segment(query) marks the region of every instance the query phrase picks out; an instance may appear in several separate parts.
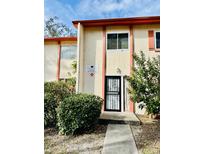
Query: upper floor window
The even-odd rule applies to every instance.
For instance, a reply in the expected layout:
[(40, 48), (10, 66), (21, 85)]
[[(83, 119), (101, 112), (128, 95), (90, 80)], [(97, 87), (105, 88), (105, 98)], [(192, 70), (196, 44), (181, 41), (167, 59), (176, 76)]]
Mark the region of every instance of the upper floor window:
[(73, 46), (62, 46), (61, 49), (61, 59), (72, 59), (70, 60), (75, 59), (76, 59), (77, 53), (77, 46), (75, 45), (71, 45)]
[(117, 49), (128, 49), (128, 33), (113, 33), (111, 34), (107, 34), (107, 47), (108, 51), (110, 48), (111, 50), (114, 49), (114, 50)]
[(156, 49), (160, 49), (160, 32), (155, 32), (155, 47)]

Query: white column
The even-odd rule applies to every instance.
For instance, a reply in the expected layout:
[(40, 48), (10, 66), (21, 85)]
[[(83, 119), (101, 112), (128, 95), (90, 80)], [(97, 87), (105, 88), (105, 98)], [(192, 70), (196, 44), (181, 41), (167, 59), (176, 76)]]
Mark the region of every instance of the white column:
[(124, 112), (124, 92), (123, 94), (124, 89), (124, 85), (123, 78), (124, 78), (122, 74), (121, 76), (121, 112)]
[(81, 28), (80, 23), (78, 23), (78, 27), (77, 40), (77, 70), (76, 74), (77, 72), (76, 77), (76, 93), (80, 92), (79, 91), (79, 87), (80, 73), (80, 33), (81, 29), (79, 28)]

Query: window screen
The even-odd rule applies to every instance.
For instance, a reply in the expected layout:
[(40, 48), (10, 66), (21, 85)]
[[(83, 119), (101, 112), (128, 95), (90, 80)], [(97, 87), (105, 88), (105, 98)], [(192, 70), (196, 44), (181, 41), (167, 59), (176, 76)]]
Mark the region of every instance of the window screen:
[(108, 38), (107, 40), (108, 46), (107, 44), (107, 49), (117, 49), (117, 34), (108, 34)]
[(77, 53), (77, 46), (73, 46), (75, 45), (71, 46), (62, 46), (61, 49), (61, 59), (76, 59)]
[(123, 34), (118, 34), (118, 49), (128, 49), (128, 33), (121, 33)]

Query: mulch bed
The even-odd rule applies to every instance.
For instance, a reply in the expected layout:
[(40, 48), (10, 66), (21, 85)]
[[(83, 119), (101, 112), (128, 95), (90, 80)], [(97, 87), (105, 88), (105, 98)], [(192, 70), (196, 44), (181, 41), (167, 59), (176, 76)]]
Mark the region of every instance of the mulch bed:
[(72, 136), (74, 135), (69, 135), (67, 136), (58, 134), (57, 130), (53, 129), (45, 129), (44, 132), (44, 149), (46, 154), (60, 154), (58, 153), (65, 154), (87, 154), (91, 153), (93, 154), (97, 154), (101, 153), (103, 146), (105, 135), (107, 129), (107, 125), (97, 125), (94, 129), (93, 131), (85, 132), (84, 134), (78, 135)]
[(160, 120), (152, 119), (151, 120), (148, 116), (142, 115), (138, 115), (138, 117), (141, 121), (142, 123), (143, 124), (139, 126), (131, 125), (131, 128), (135, 139), (136, 145), (138, 149), (138, 151), (142, 154), (159, 154), (160, 152)]

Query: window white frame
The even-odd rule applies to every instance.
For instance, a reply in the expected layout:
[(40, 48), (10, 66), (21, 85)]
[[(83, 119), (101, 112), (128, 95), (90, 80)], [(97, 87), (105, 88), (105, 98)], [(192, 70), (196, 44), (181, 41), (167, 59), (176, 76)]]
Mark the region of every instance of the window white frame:
[[(128, 31), (115, 31), (111, 32), (107, 32), (106, 35), (106, 51), (129, 51), (130, 45), (130, 32)], [(128, 48), (126, 49), (112, 49), (108, 49), (108, 34), (122, 34), (123, 33), (127, 33), (128, 35)], [(118, 48), (118, 36), (117, 38), (117, 48)]]
[(159, 32), (160, 34), (160, 31), (158, 30), (156, 31), (154, 31), (154, 35), (155, 45), (155, 49), (160, 50), (160, 48), (157, 48), (156, 45), (156, 33)]

